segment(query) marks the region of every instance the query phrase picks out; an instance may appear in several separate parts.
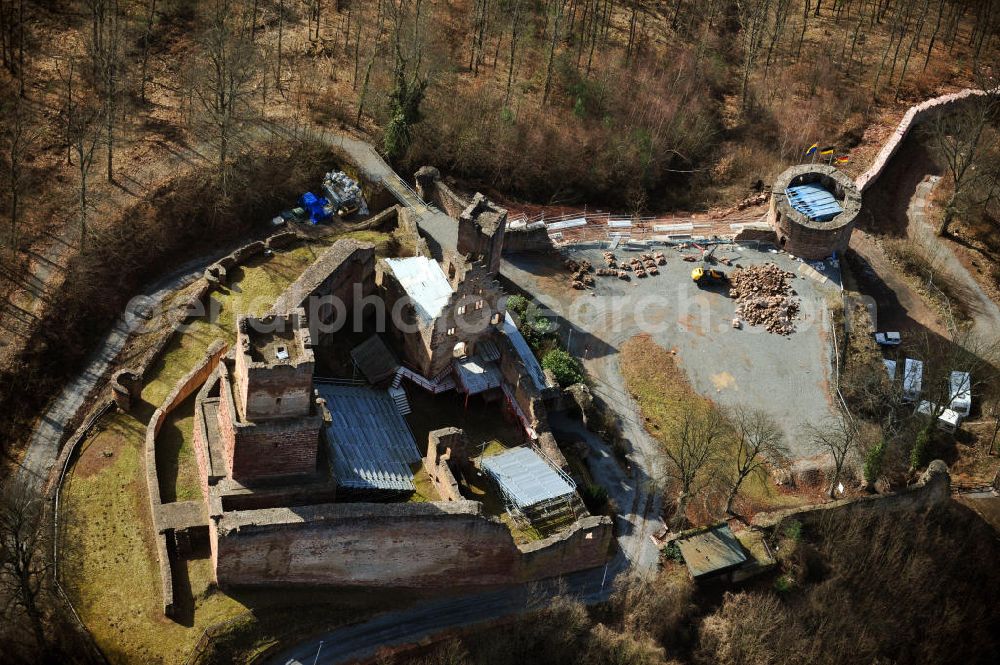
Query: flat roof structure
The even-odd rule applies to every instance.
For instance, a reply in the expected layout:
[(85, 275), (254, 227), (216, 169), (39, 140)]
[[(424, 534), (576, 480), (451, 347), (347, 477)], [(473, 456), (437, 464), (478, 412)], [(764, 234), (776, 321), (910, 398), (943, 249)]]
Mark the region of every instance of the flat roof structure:
[(370, 383), (376, 384), (394, 375), (400, 364), (397, 358), (378, 335), (374, 335), (351, 350), (351, 357), (353, 362)]
[(317, 384), (316, 389), (325, 400), (332, 419), (325, 429), (335, 476), (339, 487), (355, 490), (380, 490), (415, 491), (410, 465), (419, 462), (421, 458), (411, 431), (388, 393), (366, 387)]
[(477, 394), (500, 387), (502, 380), (501, 372), (494, 362), (489, 362), (477, 355), (454, 361), (455, 370), (464, 392), (471, 395)]
[(506, 312), (502, 327), (502, 331), (509, 339), (537, 390), (542, 391), (547, 387), (544, 372), (533, 352), (516, 325), (509, 312)]
[(748, 560), (746, 553), (728, 525), (724, 523), (697, 530), (680, 537), (675, 541), (693, 578), (697, 579), (728, 571), (741, 565)]
[(437, 261), (421, 256), (402, 258), (386, 258), (385, 262), (404, 291), (412, 301), (419, 316), (426, 322), (432, 321), (439, 316), (453, 293), (453, 289)]
[(523, 510), (537, 504), (570, 495), (575, 492), (575, 488), (566, 475), (556, 470), (542, 457), (532, 449), (527, 447), (518, 447), (494, 456), (484, 458), (481, 462), (481, 468), (496, 481), (504, 493), (516, 507)]
[(811, 182), (805, 184), (788, 187), (785, 192), (789, 202), (794, 208), (814, 221), (829, 221), (841, 213), (843, 209), (836, 199), (833, 193), (828, 190), (818, 182)]

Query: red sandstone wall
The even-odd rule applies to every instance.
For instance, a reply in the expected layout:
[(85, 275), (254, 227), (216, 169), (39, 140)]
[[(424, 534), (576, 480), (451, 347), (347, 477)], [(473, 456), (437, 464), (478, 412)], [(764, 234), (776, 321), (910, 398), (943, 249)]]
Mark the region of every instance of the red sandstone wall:
[(237, 479), (250, 479), (312, 473), (316, 467), (321, 417), (315, 416), (276, 424), (269, 422), (247, 426), (237, 426), (236, 430), (234, 454), (231, 467), (233, 477)]
[(586, 517), (564, 533), (520, 549), (515, 546), (507, 528), (496, 520), (479, 515), (479, 503), (465, 501), (431, 504), (339, 504), (236, 514), (224, 519), (218, 531), (216, 576), (221, 585), (317, 584), (342, 586), (423, 587), (502, 584), (556, 576), (601, 565), (606, 561), (613, 532), (610, 517)]

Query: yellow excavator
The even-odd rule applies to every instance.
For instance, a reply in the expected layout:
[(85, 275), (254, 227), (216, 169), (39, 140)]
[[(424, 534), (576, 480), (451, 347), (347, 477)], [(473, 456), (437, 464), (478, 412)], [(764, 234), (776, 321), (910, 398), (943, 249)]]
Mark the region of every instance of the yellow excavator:
[(692, 281), (696, 283), (699, 287), (712, 285), (723, 284), (729, 281), (726, 274), (720, 270), (708, 267), (706, 264), (693, 269), (691, 273)]

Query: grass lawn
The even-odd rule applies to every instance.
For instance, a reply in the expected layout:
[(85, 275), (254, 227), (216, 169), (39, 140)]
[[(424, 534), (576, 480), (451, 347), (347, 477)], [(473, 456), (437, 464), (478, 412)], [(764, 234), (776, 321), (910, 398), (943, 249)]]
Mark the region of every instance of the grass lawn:
[[(207, 626), (241, 616), (252, 608), (255, 615), (234, 624), (233, 650), (248, 654), (285, 635), (362, 618), (375, 610), (400, 604), (399, 593), (384, 597), (376, 593), (308, 591), (258, 591), (231, 595), (214, 588), (210, 560), (205, 557), (182, 562), (183, 570), (177, 571), (177, 599), (183, 614), (179, 623), (161, 616), (159, 580), (141, 458), (147, 420), (180, 378), (192, 368), (215, 339), (234, 340), (235, 312), (261, 312), (311, 263), (324, 246), (300, 246), (259, 260), (233, 272), (230, 287), (212, 293), (221, 310), (214, 321), (198, 320), (176, 335), (152, 370), (141, 394), (144, 402), (130, 414), (113, 414), (100, 423), (101, 430), (85, 442), (63, 489), (64, 517), (62, 579), (88, 629), (113, 663), (183, 663)], [(191, 500), (202, 496), (191, 441), (193, 396), (170, 415), (162, 431), (157, 454), (163, 500)], [(388, 235), (362, 231), (341, 236), (373, 241), (384, 248)], [(310, 612), (290, 623), (287, 607), (309, 604)]]

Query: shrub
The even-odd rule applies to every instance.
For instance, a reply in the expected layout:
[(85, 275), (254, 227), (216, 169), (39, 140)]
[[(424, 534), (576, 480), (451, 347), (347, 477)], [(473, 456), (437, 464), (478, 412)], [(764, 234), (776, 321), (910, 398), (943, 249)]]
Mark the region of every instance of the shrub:
[(603, 487), (593, 483), (589, 483), (580, 489), (580, 493), (583, 501), (588, 510), (592, 514), (602, 514), (608, 504), (608, 491)]
[(665, 558), (675, 561), (679, 563), (683, 563), (683, 557), (680, 548), (675, 541), (664, 546), (661, 550), (661, 552)]
[(911, 449), (910, 460), (911, 467), (915, 469), (925, 466), (927, 462), (931, 440), (931, 433), (927, 428), (923, 428), (917, 435), (913, 448)]
[(795, 542), (800, 542), (802, 535), (802, 523), (797, 520), (791, 520), (785, 524), (783, 531), (785, 537)]
[(880, 441), (870, 449), (867, 454), (865, 459), (863, 471), (865, 480), (873, 485), (881, 474), (883, 461), (885, 454), (885, 445), (884, 441)]
[(553, 372), (557, 381), (562, 388), (573, 384), (582, 382), (584, 378), (583, 370), (578, 361), (566, 351), (561, 349), (554, 349), (545, 354), (542, 360), (542, 367)]

